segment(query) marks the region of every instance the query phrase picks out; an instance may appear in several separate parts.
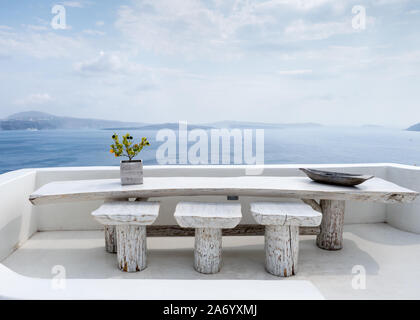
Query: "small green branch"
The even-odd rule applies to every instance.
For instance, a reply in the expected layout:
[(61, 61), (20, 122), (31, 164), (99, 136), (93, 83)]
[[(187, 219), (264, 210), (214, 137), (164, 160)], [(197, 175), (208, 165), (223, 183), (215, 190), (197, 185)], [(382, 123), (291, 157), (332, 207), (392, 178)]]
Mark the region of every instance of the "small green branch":
[(150, 146), (150, 144), (146, 137), (142, 138), (140, 143), (133, 144), (133, 137), (128, 133), (122, 137), (122, 143), (120, 143), (118, 135), (114, 133), (112, 137), (114, 142), (111, 146), (110, 152), (114, 154), (116, 158), (121, 156), (126, 157), (131, 161), (135, 157), (142, 151), (145, 146)]

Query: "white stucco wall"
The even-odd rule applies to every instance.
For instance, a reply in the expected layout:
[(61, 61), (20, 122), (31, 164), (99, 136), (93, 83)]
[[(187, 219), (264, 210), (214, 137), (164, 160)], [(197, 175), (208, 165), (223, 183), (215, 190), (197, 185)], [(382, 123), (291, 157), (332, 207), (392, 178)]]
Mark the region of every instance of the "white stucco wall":
[(30, 237), (38, 228), (36, 217), (32, 212), (32, 205), (26, 200), (35, 188), (36, 171), (32, 170), (19, 170), (0, 175), (0, 260), (10, 254), (16, 248)]
[[(399, 229), (416, 233), (420, 233), (420, 200), (418, 197), (413, 203), (402, 205), (404, 206), (390, 204), (386, 206), (386, 221), (391, 225)], [(411, 166), (391, 166), (387, 168), (387, 178), (388, 180), (407, 188), (420, 192), (420, 168)]]

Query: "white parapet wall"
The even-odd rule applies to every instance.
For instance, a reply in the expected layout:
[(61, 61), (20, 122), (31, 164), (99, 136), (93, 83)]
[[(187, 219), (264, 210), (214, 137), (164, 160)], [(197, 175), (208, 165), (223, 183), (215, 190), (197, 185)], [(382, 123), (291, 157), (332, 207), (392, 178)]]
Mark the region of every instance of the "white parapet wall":
[[(420, 200), (417, 199), (412, 203), (402, 205), (394, 204), (388, 204), (386, 207), (386, 222), (399, 229), (420, 234)], [(406, 188), (420, 192), (420, 168), (415, 166), (391, 165), (387, 169), (387, 179)]]
[[(99, 201), (90, 201), (34, 206), (29, 203), (28, 198), (29, 194), (44, 184), (55, 181), (115, 178), (119, 178), (119, 167), (85, 167), (65, 168), (24, 169), (0, 175), (0, 185), (2, 205), (0, 220), (0, 260), (6, 256), (36, 231), (69, 230), (90, 230), (103, 228), (89, 214), (103, 202)], [(291, 176), (304, 175), (297, 168), (304, 167), (320, 168), (353, 173), (372, 174), (416, 191), (420, 191), (420, 169), (416, 167), (393, 164), (382, 164), (320, 165), (303, 164), (299, 165), (266, 165), (261, 175), (272, 176)], [(414, 204), (402, 204), (392, 205), (351, 201), (347, 203), (345, 219), (345, 224), (387, 222), (391, 225), (403, 230), (420, 233), (420, 203), (418, 199)], [(246, 174), (246, 166), (144, 166), (144, 176), (240, 176)], [(192, 200), (185, 197), (166, 197), (161, 199), (161, 211), (156, 223), (160, 225), (176, 224), (173, 215), (176, 204), (181, 200)], [(255, 223), (249, 211), (249, 202), (256, 199), (249, 197), (241, 197), (238, 201), (242, 204), (244, 217), (241, 223)], [(226, 197), (215, 196), (211, 197), (194, 197), (195, 200), (218, 201), (227, 201)]]
[(1, 205), (0, 210), (0, 260), (8, 255), (31, 236), (38, 228), (37, 219), (33, 212), (33, 206), (27, 200), (29, 195), (35, 190), (36, 170), (19, 170), (0, 175), (0, 201)]

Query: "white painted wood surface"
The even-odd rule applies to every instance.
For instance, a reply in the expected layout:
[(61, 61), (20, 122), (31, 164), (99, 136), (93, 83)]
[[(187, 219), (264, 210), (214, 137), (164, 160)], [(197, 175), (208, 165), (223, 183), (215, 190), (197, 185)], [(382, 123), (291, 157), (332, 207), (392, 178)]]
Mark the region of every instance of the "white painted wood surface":
[(105, 225), (105, 236), (106, 250), (113, 253), (116, 247), (118, 266), (122, 271), (129, 272), (141, 271), (147, 267), (147, 254), (146, 225), (152, 224), (158, 216), (160, 206), (159, 202), (153, 202), (141, 201), (145, 199), (141, 199), (137, 201), (120, 200), (114, 201), (110, 200), (101, 205), (98, 209), (92, 212), (92, 216), (101, 223)]
[(267, 225), (265, 233), (266, 270), (271, 274), (282, 277), (288, 277), (297, 274), (299, 245), (299, 230), (298, 226), (281, 226)]
[(293, 202), (255, 202), (250, 204), (252, 214), (257, 223), (265, 225), (265, 247), (266, 269), (271, 274), (282, 277), (288, 277), (296, 274), (298, 265), (299, 237), (299, 226), (318, 226), (321, 222), (322, 214), (306, 204)]
[(257, 223), (262, 225), (301, 226), (319, 226), (322, 219), (322, 214), (308, 205), (302, 203), (288, 202), (254, 202), (250, 204), (251, 212)]
[(116, 225), (117, 237), (117, 254), (118, 266), (122, 271), (129, 272), (137, 272), (145, 269), (147, 265), (147, 251), (146, 230), (146, 226), (136, 225)]
[(176, 207), (174, 216), (176, 220), (181, 227), (188, 228), (234, 228), (240, 221), (242, 217), (241, 208), (241, 204), (237, 203), (216, 203), (194, 202), (179, 202)]
[(220, 195), (283, 197), (305, 199), (354, 200), (386, 202), (390, 203), (407, 202), (413, 201), (418, 195), (418, 193), (379, 178), (374, 178), (356, 187), (347, 187), (328, 185), (316, 183), (306, 177), (245, 176), (239, 177), (144, 177), (144, 185), (122, 186), (119, 179), (85, 180), (52, 182), (43, 186), (30, 195), (29, 199), (34, 204), (44, 204), (87, 200), (171, 196)]
[(117, 242), (116, 229), (115, 225), (104, 225), (105, 241), (105, 250), (110, 253), (117, 253)]
[(194, 266), (195, 270), (201, 273), (206, 274), (213, 274), (219, 272), (221, 267), (222, 255), (222, 233), (221, 229), (215, 228), (195, 228)]
[(159, 202), (119, 200), (115, 201), (107, 201), (96, 210), (92, 212), (92, 216), (101, 223), (107, 225), (119, 225), (123, 224), (138, 225), (150, 225), (155, 221), (158, 216), (160, 206)]
[(317, 236), (316, 242), (318, 247), (326, 250), (340, 250), (343, 245), (343, 230), (344, 224), (345, 202), (343, 201), (321, 200), (320, 204), (323, 212), (323, 217), (322, 222), (320, 226), (320, 232)]
[(301, 199), (301, 201), (308, 205), (312, 207), (312, 209), (313, 209), (319, 212), (322, 212), (321, 206), (319, 204), (316, 200), (312, 199)]
[(242, 218), (241, 205), (237, 203), (216, 203), (194, 202), (178, 202), (174, 216), (180, 226), (187, 228), (195, 228), (194, 267), (196, 271), (206, 274), (211, 274), (219, 272), (221, 267), (222, 241), (222, 228), (235, 228)]

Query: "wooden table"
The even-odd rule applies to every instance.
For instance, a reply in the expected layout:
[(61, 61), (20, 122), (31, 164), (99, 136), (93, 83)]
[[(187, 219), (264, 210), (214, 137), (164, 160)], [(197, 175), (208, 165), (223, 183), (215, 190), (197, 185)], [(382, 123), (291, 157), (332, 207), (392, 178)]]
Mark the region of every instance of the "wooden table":
[(389, 203), (413, 202), (419, 194), (416, 192), (379, 178), (374, 178), (356, 187), (347, 187), (319, 184), (305, 177), (246, 176), (239, 177), (145, 177), (143, 185), (122, 186), (119, 179), (64, 181), (53, 182), (43, 186), (30, 195), (30, 200), (34, 205), (87, 200), (141, 198), (175, 196), (197, 196), (212, 195), (235, 196), (251, 196), (293, 198), (300, 199), (322, 213), (323, 217), (319, 233), (317, 237), (317, 245), (321, 248), (329, 250), (337, 250), (342, 248), (342, 237), (344, 220), (345, 200), (371, 201)]

